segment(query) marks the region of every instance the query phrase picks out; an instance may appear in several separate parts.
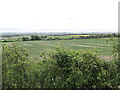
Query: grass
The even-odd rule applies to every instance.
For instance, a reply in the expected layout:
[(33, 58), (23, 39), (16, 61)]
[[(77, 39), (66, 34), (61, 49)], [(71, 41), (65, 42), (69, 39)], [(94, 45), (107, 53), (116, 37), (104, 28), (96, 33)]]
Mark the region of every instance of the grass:
[(3, 39), (5, 40), (0, 40), (1, 41), (16, 41), (16, 39)]
[(48, 38), (58, 38), (62, 39), (67, 38), (65, 39), (72, 38), (72, 36), (71, 36), (48, 36)]
[[(63, 43), (65, 48), (71, 49), (73, 50), (77, 50), (82, 49), (80, 50), (92, 49), (92, 50), (96, 49), (101, 51), (100, 54), (100, 56), (105, 56), (109, 57), (112, 56), (112, 48), (110, 46), (110, 42), (112, 41), (109, 41), (109, 43), (106, 43), (106, 40), (109, 38), (99, 38), (97, 39), (81, 39), (65, 40), (50, 40), (44, 41), (46, 40), (34, 41), (21, 41), (18, 43), (22, 45), (21, 46), (25, 48), (29, 51), (30, 55), (30, 57), (39, 57), (41, 51), (45, 50), (43, 49), (48, 49), (52, 48), (51, 49), (55, 47), (57, 43)], [(12, 42), (8, 42), (6, 43), (10, 43)], [(60, 36), (63, 37), (65, 36)]]
[(41, 41), (43, 40), (39, 41), (29, 41), (19, 42), (22, 46), (22, 47), (26, 48), (29, 52), (31, 57), (39, 57), (40, 52), (45, 49), (55, 48), (53, 47), (55, 47), (57, 43), (63, 43), (65, 48), (71, 49), (73, 50), (77, 50), (82, 49), (80, 50), (90, 49), (95, 50), (93, 49), (101, 50), (100, 55), (103, 56), (112, 56), (112, 48), (110, 48), (110, 45), (106, 43), (106, 39), (76, 39), (72, 40), (55, 40)]
[[(64, 39), (64, 38), (68, 39), (74, 37), (85, 36), (86, 37), (87, 36), (91, 36), (89, 35), (68, 35), (66, 36), (48, 36), (48, 38), (57, 38)], [(94, 36), (96, 35), (91, 35)]]
[[(72, 36), (91, 36), (89, 35), (69, 35)], [(92, 34), (92, 36), (93, 36), (93, 35)]]

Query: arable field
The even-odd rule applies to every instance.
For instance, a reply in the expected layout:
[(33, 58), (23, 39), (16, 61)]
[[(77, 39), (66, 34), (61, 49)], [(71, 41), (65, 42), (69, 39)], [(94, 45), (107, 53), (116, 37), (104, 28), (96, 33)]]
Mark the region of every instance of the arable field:
[[(12, 42), (3, 42), (2, 57), (2, 77), (3, 83), (2, 81), (3, 88), (9, 88), (7, 87), (14, 88), (94, 88), (92, 89), (101, 88), (116, 88), (120, 85), (119, 80), (119, 64), (117, 50), (117, 42), (111, 38), (100, 38), (98, 39), (83, 39), (63, 40), (45, 40), (25, 41), (13, 42), (17, 44), (13, 44)], [(62, 42), (64, 44), (64, 48), (59, 47), (55, 49), (57, 45), (57, 43), (60, 43), (59, 46), (62, 46)], [(101, 50), (100, 54), (94, 53), (94, 49)], [(112, 49), (111, 45), (113, 45), (114, 46), (116, 51), (112, 54)], [(51, 48), (55, 50), (47, 50)], [(87, 49), (89, 49), (89, 51), (83, 51)], [(113, 60), (111, 56), (114, 54)], [(79, 52), (79, 49), (84, 50)], [(40, 52), (44, 50), (46, 51), (41, 53)], [(23, 48), (19, 47), (20, 44)], [(111, 44), (109, 43), (114, 43), (115, 44)], [(103, 58), (104, 59), (99, 59), (99, 58)], [(27, 51), (29, 51), (29, 55), (28, 53)]]
[[(86, 37), (91, 35), (68, 35), (66, 36), (48, 36), (48, 38), (57, 38), (64, 39), (64, 38), (68, 39), (74, 37), (74, 38), (77, 37), (82, 36)], [(94, 35), (93, 35), (91, 36), (96, 36)]]
[[(75, 38), (79, 38), (81, 36), (85, 37), (90, 36), (97, 36), (95, 35), (67, 35), (63, 36), (65, 35), (61, 36), (63, 35), (59, 36), (52, 35), (50, 36), (43, 35), (42, 36), (46, 36), (46, 38), (51, 39), (49, 38), (53, 39), (57, 38), (62, 39), (66, 39)], [(25, 37), (31, 39), (31, 36), (15, 36), (17, 37), (2, 37), (2, 40), (0, 40), (1, 41), (9, 41), (7, 42), (12, 41), (16, 41), (17, 39), (22, 40), (23, 37)], [(40, 36), (42, 35), (37, 35), (40, 37), (42, 37)]]
[(110, 60), (112, 55), (112, 48), (111, 48), (109, 43), (106, 43), (106, 39), (104, 38), (100, 38), (102, 39), (82, 39), (66, 40), (54, 40), (42, 41), (44, 40), (38, 41), (26, 41), (20, 42), (18, 43), (22, 45), (22, 47), (26, 48), (29, 52), (31, 57), (39, 57), (40, 52), (43, 50), (53, 48), (58, 44), (56, 43), (63, 43), (65, 48), (67, 48), (75, 50), (80, 50), (78, 49), (84, 50), (89, 49), (93, 50), (96, 49), (101, 51), (99, 57), (105, 59)]

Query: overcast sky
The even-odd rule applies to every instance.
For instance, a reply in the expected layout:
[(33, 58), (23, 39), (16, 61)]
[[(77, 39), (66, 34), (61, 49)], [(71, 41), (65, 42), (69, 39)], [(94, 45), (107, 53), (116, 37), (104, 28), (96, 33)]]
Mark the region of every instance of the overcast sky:
[(120, 0), (1, 0), (0, 3), (0, 32), (14, 32), (12, 31), (20, 32), (18, 31), (25, 32), (29, 32), (33, 31), (38, 32), (117, 32), (118, 30), (118, 1)]

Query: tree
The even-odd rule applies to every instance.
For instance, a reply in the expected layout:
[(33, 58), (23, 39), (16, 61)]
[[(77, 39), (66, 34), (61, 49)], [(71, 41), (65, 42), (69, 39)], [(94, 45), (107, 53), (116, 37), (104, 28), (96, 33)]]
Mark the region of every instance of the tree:
[(31, 40), (27, 37), (22, 37), (22, 40), (24, 41), (28, 41)]
[(33, 35), (31, 36), (31, 40), (41, 40), (41, 37)]

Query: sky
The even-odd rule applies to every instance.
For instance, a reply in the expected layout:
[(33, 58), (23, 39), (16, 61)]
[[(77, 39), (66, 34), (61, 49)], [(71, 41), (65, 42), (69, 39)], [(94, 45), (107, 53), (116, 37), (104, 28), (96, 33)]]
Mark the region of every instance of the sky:
[(118, 4), (119, 0), (0, 0), (0, 32), (117, 32), (118, 30)]

